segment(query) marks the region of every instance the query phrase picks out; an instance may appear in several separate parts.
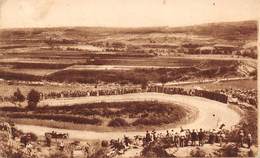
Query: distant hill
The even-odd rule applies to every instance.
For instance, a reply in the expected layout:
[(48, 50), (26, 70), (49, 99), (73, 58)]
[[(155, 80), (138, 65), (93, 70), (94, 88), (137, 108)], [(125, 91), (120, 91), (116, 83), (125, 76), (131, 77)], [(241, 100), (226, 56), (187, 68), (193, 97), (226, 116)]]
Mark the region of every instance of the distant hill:
[(189, 32), (194, 34), (201, 35), (209, 36), (221, 39), (230, 40), (237, 40), (241, 39), (248, 40), (257, 40), (257, 25), (258, 25), (257, 21), (244, 21), (240, 22), (230, 22), (214, 23), (210, 23), (201, 25), (197, 25), (184, 27), (172, 28), (172, 30), (170, 31), (176, 32), (180, 32), (185, 33)]
[(66, 38), (66, 37), (71, 38), (75, 40), (85, 38), (83, 39), (90, 38), (94, 38), (90, 36), (95, 36), (95, 38), (101, 38), (105, 36), (117, 34), (129, 34), (127, 33), (136, 34), (164, 33), (183, 33), (199, 35), (214, 37), (214, 38), (226, 40), (257, 40), (257, 25), (258, 25), (257, 21), (242, 21), (240, 22), (229, 22), (211, 23), (199, 25), (179, 27), (151, 27), (129, 28), (121, 28), (99, 27), (67, 27), (45, 28), (29, 28), (7, 29), (0, 29), (0, 40), (9, 39), (23, 39), (27, 38), (38, 39), (44, 39), (49, 36), (58, 36)]

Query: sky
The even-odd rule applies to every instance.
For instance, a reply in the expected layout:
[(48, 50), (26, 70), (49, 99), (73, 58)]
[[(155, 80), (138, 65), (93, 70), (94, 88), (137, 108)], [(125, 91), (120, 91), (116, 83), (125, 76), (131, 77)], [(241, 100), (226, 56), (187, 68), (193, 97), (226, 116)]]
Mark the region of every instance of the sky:
[(93, 26), (116, 27), (138, 27), (161, 26), (183, 26), (206, 23), (216, 22), (231, 21), (254, 20), (259, 19), (260, 9), (260, 0), (0, 0), (0, 28), (34, 27), (48, 27), (71, 26)]

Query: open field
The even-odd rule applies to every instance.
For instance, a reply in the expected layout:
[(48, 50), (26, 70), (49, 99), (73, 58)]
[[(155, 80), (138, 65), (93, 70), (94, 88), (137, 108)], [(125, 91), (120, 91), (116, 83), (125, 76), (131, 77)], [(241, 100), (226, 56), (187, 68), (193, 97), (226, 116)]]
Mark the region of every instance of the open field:
[[(201, 25), (189, 27), (183, 27), (171, 28), (165, 27), (143, 28), (106, 28), (98, 27), (52, 28), (16, 29), (0, 29), (0, 65), (5, 64), (9, 64), (14, 66), (14, 68), (25, 68), (40, 69), (44, 68), (49, 69), (62, 69), (69, 66), (78, 64), (91, 65), (110, 65), (155, 66), (192, 66), (200, 63), (200, 60), (211, 59), (227, 60), (225, 58), (232, 60), (243, 60), (248, 58), (244, 56), (234, 55), (229, 53), (213, 54), (196, 54), (192, 55), (185, 53), (186, 45), (197, 45), (197, 47), (205, 45), (213, 45), (217, 43), (227, 43), (232, 44), (237, 47), (242, 47), (247, 45), (256, 41), (257, 21), (246, 21), (240, 22)], [(196, 51), (193, 47), (191, 52)], [(214, 28), (213, 31), (208, 31)]]
[[(93, 65), (89, 66), (85, 65), (77, 65), (69, 67), (65, 69), (51, 69), (27, 68), (25, 72), (21, 71), (20, 73), (19, 69), (8, 69), (1, 72), (0, 78), (7, 80), (16, 80), (39, 81), (46, 80), (50, 81), (61, 82), (69, 82), (92, 83), (100, 82), (110, 83), (115, 82), (119, 83), (123, 82), (130, 83), (139, 84), (146, 80), (156, 82), (162, 82), (163, 79), (167, 82), (172, 81), (184, 81), (205, 78), (203, 79), (214, 78), (240, 77), (247, 76), (253, 76), (256, 74), (255, 71), (250, 70), (245, 70), (241, 71), (241, 66), (240, 62), (236, 61), (223, 60), (211, 60), (207, 61), (205, 60), (181, 59), (169, 60), (168, 58), (168, 62), (173, 66), (168, 66), (166, 61), (164, 66), (158, 66), (154, 65), (148, 66), (139, 66), (137, 65), (133, 66), (119, 65), (115, 66), (109, 65), (101, 65), (103, 66)], [(37, 74), (32, 72), (37, 71)], [(145, 60), (150, 62), (148, 59)], [(163, 63), (162, 61), (159, 62)]]
[(228, 88), (239, 89), (243, 89), (248, 90), (257, 89), (257, 80), (238, 80), (240, 81), (235, 81), (219, 82), (211, 83), (197, 84), (183, 85), (182, 87), (192, 88), (193, 87), (199, 87), (203, 89), (210, 90), (216, 90)]
[(3, 68), (0, 67), (0, 71), (13, 73), (18, 74), (22, 72), (24, 74), (33, 75), (40, 76), (44, 76), (55, 72), (60, 70), (50, 69), (38, 69), (22, 68), (5, 68), (1, 67)]
[(202, 78), (207, 78), (205, 79), (216, 77), (214, 78), (223, 77), (243, 77), (243, 75), (238, 73), (235, 67), (230, 66), (230, 67), (215, 68), (211, 69), (202, 70), (194, 68), (166, 69), (168, 68), (154, 69), (144, 69), (122, 70), (67, 70), (56, 72), (51, 74), (46, 77), (48, 81), (63, 82), (68, 82), (91, 83), (96, 83), (99, 81), (107, 83), (115, 82), (118, 83), (124, 82), (129, 83), (140, 84), (147, 80), (149, 81), (156, 82), (182, 81), (191, 80), (195, 78), (199, 79)]
[[(256, 40), (257, 25), (257, 21), (244, 21), (242, 22), (216, 23), (183, 27), (179, 27), (171, 28), (167, 27), (121, 28), (90, 27), (79, 27), (69, 28), (63, 27), (55, 28), (13, 29), (9, 29), (1, 30), (1, 36), (3, 40), (2, 48), (8, 49), (15, 48), (24, 48), (42, 45), (43, 46), (51, 46), (51, 42), (57, 45), (65, 44), (66, 45), (72, 45), (78, 43), (76, 42), (94, 44), (98, 46), (105, 45), (108, 47), (115, 45), (119, 47), (129, 44), (136, 45), (153, 42), (158, 43), (168, 43), (172, 44), (178, 42), (177, 44), (188, 39), (193, 42), (202, 42), (209, 41), (207, 42), (221, 41), (237, 42), (241, 39)], [(53, 38), (51, 39), (46, 39), (46, 36)], [(187, 32), (190, 35), (187, 37)]]
[[(163, 27), (147, 28), (104, 28), (100, 27), (96, 28), (92, 27), (58, 28), (13, 29), (9, 29), (0, 30), (0, 37), (1, 41), (0, 48), (1, 52), (0, 59), (0, 78), (7, 80), (20, 80), (39, 81), (46, 80), (60, 82), (69, 82), (92, 83), (100, 82), (111, 83), (111, 82), (140, 84), (146, 81), (159, 82), (195, 80), (198, 79), (219, 78), (250, 76), (250, 72), (239, 71), (244, 62), (256, 65), (256, 60), (245, 55), (237, 54), (237, 49), (247, 49), (250, 44), (250, 51), (255, 50), (254, 44), (256, 40), (257, 22), (253, 21), (245, 21), (243, 22), (237, 22), (202, 25), (189, 27), (167, 28)], [(226, 43), (234, 46), (235, 50), (231, 51), (227, 48), (222, 52), (214, 54), (206, 54), (196, 53), (197, 49), (205, 45), (210, 46)], [(180, 70), (166, 70), (171, 67), (180, 68)], [(209, 28), (214, 28), (213, 35)]]
[(0, 65), (5, 66), (10, 66), (13, 68), (23, 68), (44, 69), (42, 68), (49, 69), (62, 69), (74, 65), (80, 64), (81, 65), (113, 65), (136, 66), (153, 66), (170, 67), (191, 66), (198, 65), (202, 63), (208, 63), (207, 65), (212, 67), (217, 66), (224, 64), (223, 66), (227, 66), (229, 62), (233, 63), (237, 61), (241, 61), (248, 60), (255, 64), (256, 64), (255, 60), (251, 59), (239, 58), (226, 58), (225, 56), (221, 57), (212, 55), (203, 57), (204, 56), (196, 56), (190, 55), (192, 56), (174, 57), (96, 57), (90, 61), (91, 58), (87, 57), (88, 58), (79, 57), (82, 58), (78, 60), (66, 59), (62, 57), (58, 59), (53, 58), (47, 59), (38, 59), (18, 58), (12, 59), (6, 58), (0, 59)]

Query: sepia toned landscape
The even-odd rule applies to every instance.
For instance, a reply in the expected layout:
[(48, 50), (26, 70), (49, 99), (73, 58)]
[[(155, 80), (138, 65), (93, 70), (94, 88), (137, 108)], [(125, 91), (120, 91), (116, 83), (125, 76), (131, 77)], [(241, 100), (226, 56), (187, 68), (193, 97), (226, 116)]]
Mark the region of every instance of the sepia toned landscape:
[(177, 27), (79, 27), (8, 28), (0, 28), (0, 157), (44, 157), (48, 158), (63, 157), (161, 157), (248, 157), (256, 156), (258, 147), (257, 140), (257, 59), (258, 55), (257, 44), (258, 21), (223, 22)]

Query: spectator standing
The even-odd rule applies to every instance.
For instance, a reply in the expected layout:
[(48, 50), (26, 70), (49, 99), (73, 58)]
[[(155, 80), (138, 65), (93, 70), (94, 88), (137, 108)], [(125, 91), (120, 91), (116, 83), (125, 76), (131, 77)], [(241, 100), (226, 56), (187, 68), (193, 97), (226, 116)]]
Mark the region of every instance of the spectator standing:
[(192, 134), (191, 132), (191, 136), (192, 146), (195, 146), (196, 145), (197, 135), (197, 134), (193, 128)]
[(225, 137), (224, 131), (223, 133), (222, 130), (219, 134), (219, 139), (220, 147), (221, 147), (224, 141)]
[(156, 131), (154, 130), (152, 131), (153, 141), (157, 141)]
[(178, 133), (176, 132), (174, 136), (174, 143), (175, 147), (178, 147), (180, 143), (180, 138)]
[(210, 131), (209, 136), (209, 141), (208, 139), (209, 144), (214, 144), (214, 137), (213, 139), (214, 135), (212, 131)]
[(186, 132), (185, 146), (188, 146), (190, 142), (191, 138), (191, 133), (189, 129), (186, 131)]
[(151, 136), (149, 132), (150, 131), (146, 131), (146, 135), (145, 140), (146, 138), (146, 143), (148, 143), (152, 141)]
[(199, 146), (203, 146), (204, 144), (204, 139), (205, 135), (203, 131), (202, 130), (201, 128), (198, 134), (199, 144)]
[(180, 137), (180, 147), (184, 147), (185, 140), (186, 134), (186, 132), (182, 129), (181, 128)]
[(249, 132), (248, 134), (247, 137), (247, 142), (248, 148), (250, 148), (252, 144), (252, 136)]
[(244, 131), (242, 130), (239, 131), (238, 139), (238, 143), (240, 147), (243, 147), (244, 139)]

